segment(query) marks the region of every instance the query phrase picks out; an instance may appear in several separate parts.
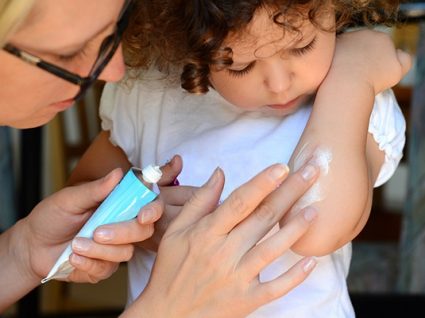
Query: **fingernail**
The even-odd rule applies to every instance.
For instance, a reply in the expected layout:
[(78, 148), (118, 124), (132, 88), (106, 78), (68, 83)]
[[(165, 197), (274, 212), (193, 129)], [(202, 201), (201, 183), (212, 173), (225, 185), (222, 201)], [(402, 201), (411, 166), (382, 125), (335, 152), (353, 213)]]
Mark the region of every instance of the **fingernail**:
[(218, 180), (219, 171), (221, 171), (221, 170), (218, 166), (210, 177), (209, 179), (205, 184), (206, 186), (211, 187), (215, 185)]
[(72, 242), (72, 249), (79, 252), (83, 252), (88, 251), (90, 246), (90, 242), (86, 239), (76, 237)]
[(141, 223), (144, 224), (152, 223), (156, 216), (156, 210), (153, 209), (149, 207), (150, 208), (146, 208), (143, 212), (142, 210), (141, 219)]
[(309, 165), (305, 166), (301, 172), (301, 175), (304, 180), (307, 181), (311, 180), (316, 174), (318, 170), (317, 167), (311, 164), (307, 164)]
[(273, 167), (270, 172), (271, 177), (275, 180), (279, 180), (285, 176), (288, 173), (289, 169), (287, 165), (282, 164), (278, 164), (274, 166)]
[(317, 263), (317, 261), (314, 257), (310, 257), (304, 260), (303, 268), (304, 272), (309, 272), (314, 268)]
[(82, 265), (84, 263), (85, 259), (85, 258), (76, 254), (72, 254), (71, 257), (71, 262), (75, 265)]
[(109, 181), (116, 172), (116, 171), (120, 169), (121, 168), (116, 168), (114, 169), (107, 174), (104, 178), (105, 183), (106, 182)]
[(311, 207), (307, 207), (306, 209), (305, 207), (303, 214), (304, 218), (307, 222), (311, 222), (312, 221), (316, 218), (317, 214), (317, 210), (315, 208)]
[(113, 174), (113, 171), (115, 170), (110, 171), (106, 176), (105, 176), (103, 180), (105, 181), (103, 182), (106, 182), (110, 179)]
[(102, 229), (97, 229), (95, 232), (96, 239), (102, 241), (102, 242), (106, 242), (111, 241), (114, 237), (114, 231), (108, 228), (100, 228)]

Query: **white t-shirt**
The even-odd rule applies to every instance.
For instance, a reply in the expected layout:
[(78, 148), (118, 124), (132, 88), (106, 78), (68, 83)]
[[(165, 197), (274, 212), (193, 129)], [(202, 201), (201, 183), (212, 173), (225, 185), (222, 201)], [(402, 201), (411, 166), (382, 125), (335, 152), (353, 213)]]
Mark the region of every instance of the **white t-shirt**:
[[(264, 113), (244, 111), (230, 104), (214, 91), (202, 96), (187, 94), (177, 85), (168, 84), (165, 90), (164, 82), (147, 79), (134, 82), (130, 88), (122, 84), (108, 84), (105, 88), (101, 103), (102, 129), (110, 131), (112, 143), (121, 147), (133, 165), (141, 167), (154, 163), (161, 165), (178, 153), (183, 157), (184, 168), (178, 179), (182, 185), (201, 186), (217, 166), (222, 168), (227, 178), (221, 200), (225, 199), (233, 190), (247, 181), (266, 167), (277, 162), (288, 163), (309, 118), (311, 107), (303, 107), (290, 116), (279, 117)], [(305, 282), (283, 297), (256, 310), (248, 317), (281, 317), (300, 318), (324, 317), (328, 318), (355, 317), (349, 297), (346, 282), (351, 256), (351, 244), (347, 244), (330, 255), (319, 257), (317, 266)], [(369, 127), (381, 149), (385, 151), (386, 158), (376, 184), (381, 185), (392, 175), (401, 158), (405, 139), (405, 121), (391, 90), (377, 96)], [(129, 263), (129, 302), (133, 301), (147, 285), (155, 254), (137, 247), (134, 257)], [(301, 257), (289, 251), (261, 272), (260, 279), (264, 281), (273, 279), (291, 267)]]

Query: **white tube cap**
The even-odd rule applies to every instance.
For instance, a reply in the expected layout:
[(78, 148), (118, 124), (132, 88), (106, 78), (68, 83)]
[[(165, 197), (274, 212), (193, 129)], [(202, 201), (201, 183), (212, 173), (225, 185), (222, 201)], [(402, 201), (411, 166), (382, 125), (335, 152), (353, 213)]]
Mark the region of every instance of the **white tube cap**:
[(152, 184), (155, 184), (161, 179), (162, 175), (162, 171), (161, 171), (159, 166), (157, 166), (149, 165), (142, 169), (142, 176), (144, 180), (145, 181)]

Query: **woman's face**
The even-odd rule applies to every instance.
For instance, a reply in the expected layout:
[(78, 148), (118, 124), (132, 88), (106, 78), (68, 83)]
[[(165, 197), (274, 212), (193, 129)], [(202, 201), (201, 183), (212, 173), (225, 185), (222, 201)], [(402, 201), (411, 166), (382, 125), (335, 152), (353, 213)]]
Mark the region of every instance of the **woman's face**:
[[(97, 56), (100, 45), (104, 38), (113, 32), (124, 1), (120, 0), (36, 0), (32, 11), (17, 31), (11, 35), (7, 42), (22, 50), (37, 56), (46, 61), (82, 76), (87, 76)], [(18, 58), (0, 49), (0, 124), (20, 128), (26, 128), (38, 126), (47, 123), (59, 112), (69, 108), (73, 103), (72, 98), (79, 92), (79, 87), (25, 62)], [(101, 74), (100, 79), (107, 81), (118, 81), (123, 75), (125, 70), (120, 46), (111, 61)]]

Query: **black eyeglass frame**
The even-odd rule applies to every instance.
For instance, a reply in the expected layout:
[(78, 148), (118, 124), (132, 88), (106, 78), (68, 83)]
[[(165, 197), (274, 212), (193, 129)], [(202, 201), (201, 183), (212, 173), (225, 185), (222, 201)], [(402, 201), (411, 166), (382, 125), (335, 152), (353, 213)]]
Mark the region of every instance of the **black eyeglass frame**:
[(76, 102), (85, 94), (87, 90), (97, 79), (110, 61), (114, 55), (121, 41), (122, 35), (128, 24), (129, 17), (133, 6), (133, 0), (126, 0), (118, 18), (115, 31), (104, 39), (101, 44), (98, 55), (87, 77), (83, 77), (75, 73), (73, 73), (61, 67), (45, 61), (38, 57), (25, 51), (19, 49), (8, 42), (2, 49), (28, 63), (46, 71), (56, 76), (81, 87), (74, 99)]

